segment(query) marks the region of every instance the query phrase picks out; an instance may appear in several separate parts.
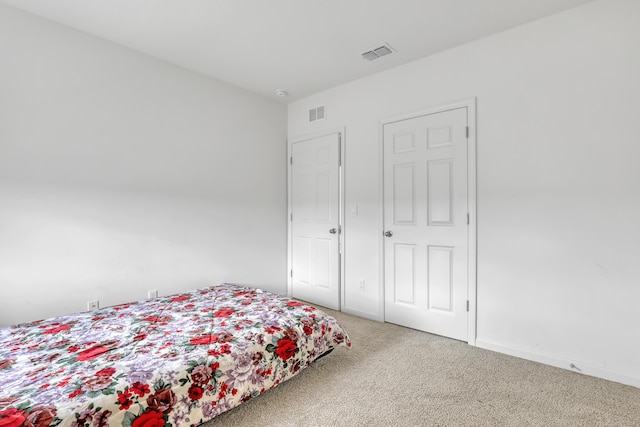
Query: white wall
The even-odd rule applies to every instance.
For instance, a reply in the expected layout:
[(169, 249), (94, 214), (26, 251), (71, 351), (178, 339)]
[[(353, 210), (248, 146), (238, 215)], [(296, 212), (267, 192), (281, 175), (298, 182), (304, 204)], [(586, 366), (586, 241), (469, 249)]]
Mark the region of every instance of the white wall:
[[(289, 137), (294, 137), (326, 129), (346, 126), (346, 221), (345, 225), (346, 281), (345, 310), (381, 319), (380, 290), (383, 284), (380, 272), (381, 242), (379, 122), (382, 118), (477, 96), (478, 269), (477, 286), (477, 345), (567, 368), (574, 363), (582, 372), (640, 386), (640, 346), (637, 337), (640, 266), (640, 179), (638, 131), (640, 88), (639, 78), (640, 2), (633, 0), (607, 0), (594, 3), (303, 99), (289, 105)], [(328, 119), (323, 122), (307, 123), (307, 109), (325, 103)], [(358, 291), (358, 280), (366, 278), (366, 291)], [(349, 214), (356, 203), (359, 208), (359, 216)]]
[(146, 298), (147, 290), (158, 289), (161, 295), (229, 281), (247, 283), (280, 293), (286, 293), (286, 107), (222, 83), (0, 5), (0, 247), (0, 326), (85, 309), (87, 301), (98, 299), (103, 306)]

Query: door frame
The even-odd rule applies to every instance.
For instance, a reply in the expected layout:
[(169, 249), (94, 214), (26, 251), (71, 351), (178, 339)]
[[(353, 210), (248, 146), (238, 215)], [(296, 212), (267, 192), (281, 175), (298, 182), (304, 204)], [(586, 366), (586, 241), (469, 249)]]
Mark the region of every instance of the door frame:
[(292, 167), (291, 160), (293, 144), (318, 138), (338, 133), (340, 144), (339, 151), (339, 225), (340, 229), (339, 238), (339, 263), (338, 267), (339, 273), (339, 306), (341, 311), (344, 300), (345, 266), (345, 234), (344, 219), (345, 215), (344, 210), (345, 204), (344, 200), (345, 176), (345, 128), (343, 127), (334, 128), (293, 137), (287, 139), (287, 155), (286, 159), (287, 171), (287, 266), (286, 274), (287, 276), (287, 296), (291, 297), (293, 284), (292, 277), (293, 260), (292, 223)]
[(384, 126), (391, 123), (465, 107), (467, 108), (467, 118), (469, 130), (467, 153), (467, 204), (469, 216), (469, 225), (467, 238), (468, 262), (467, 279), (469, 307), (467, 327), (468, 333), (467, 341), (469, 345), (476, 346), (477, 332), (477, 206), (476, 170), (477, 166), (476, 153), (476, 97), (470, 98), (450, 103), (426, 108), (411, 112), (384, 118), (379, 123), (379, 195), (380, 199), (379, 250), (380, 257), (379, 266), (379, 273), (382, 285), (379, 290), (379, 312), (382, 317), (378, 320), (385, 321), (385, 257), (384, 248), (385, 242), (383, 234), (385, 222), (384, 213)]

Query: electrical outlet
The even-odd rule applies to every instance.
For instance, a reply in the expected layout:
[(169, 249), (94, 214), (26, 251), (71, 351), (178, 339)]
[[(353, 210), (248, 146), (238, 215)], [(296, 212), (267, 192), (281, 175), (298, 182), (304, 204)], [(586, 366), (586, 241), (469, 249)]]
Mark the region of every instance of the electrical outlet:
[(359, 290), (361, 291), (365, 291), (365, 280), (363, 279), (362, 278), (359, 282)]
[(96, 310), (99, 309), (99, 301), (97, 300), (93, 301), (91, 301), (87, 302), (87, 310), (90, 311)]
[(148, 293), (148, 298), (154, 298), (158, 297), (158, 290), (149, 290)]

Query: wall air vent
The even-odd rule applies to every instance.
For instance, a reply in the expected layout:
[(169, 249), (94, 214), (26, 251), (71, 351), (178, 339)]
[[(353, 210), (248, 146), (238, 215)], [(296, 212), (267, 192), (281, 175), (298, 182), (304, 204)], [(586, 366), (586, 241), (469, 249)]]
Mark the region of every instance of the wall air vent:
[(381, 46), (367, 51), (361, 54), (363, 58), (369, 61), (372, 61), (379, 58), (390, 54), (394, 52), (393, 48), (387, 44)]
[(309, 122), (311, 122), (319, 120), (324, 120), (326, 116), (325, 115), (325, 107), (326, 106), (323, 105), (316, 107), (309, 110)]

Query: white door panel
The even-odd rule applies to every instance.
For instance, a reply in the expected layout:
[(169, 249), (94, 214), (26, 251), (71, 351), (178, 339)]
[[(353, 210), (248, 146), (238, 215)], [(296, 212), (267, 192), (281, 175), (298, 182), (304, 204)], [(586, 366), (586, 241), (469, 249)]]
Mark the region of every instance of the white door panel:
[(468, 290), (467, 270), (468, 266), (467, 183), (467, 107), (450, 110), (385, 124), (383, 128), (384, 170), (384, 191), (385, 263), (385, 320), (394, 323), (466, 341), (468, 318), (467, 308)]
[(339, 249), (340, 239), (340, 173), (339, 169), (340, 147), (340, 135), (337, 133), (298, 142), (291, 144), (291, 238), (292, 274), (291, 291), (293, 297), (338, 310), (340, 309), (340, 253)]

